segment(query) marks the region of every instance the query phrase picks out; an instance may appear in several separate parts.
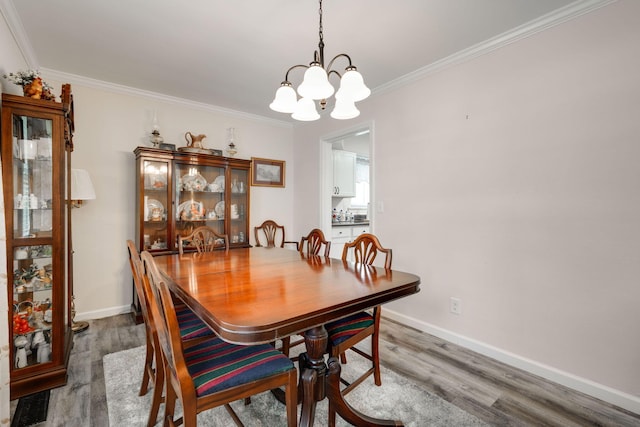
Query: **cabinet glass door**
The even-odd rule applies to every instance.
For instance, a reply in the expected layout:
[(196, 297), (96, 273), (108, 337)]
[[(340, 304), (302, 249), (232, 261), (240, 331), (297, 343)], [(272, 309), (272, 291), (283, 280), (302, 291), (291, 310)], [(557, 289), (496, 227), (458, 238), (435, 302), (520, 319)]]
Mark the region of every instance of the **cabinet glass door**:
[(229, 238), (232, 245), (247, 245), (249, 237), (247, 234), (248, 226), (247, 218), (248, 200), (249, 171), (245, 169), (230, 168), (231, 182), (231, 190), (229, 211), (230, 223), (230, 234)]
[(53, 255), (53, 205), (52, 120), (20, 115), (12, 115), (12, 150), (13, 238), (12, 257), (13, 315), (12, 320), (13, 368), (20, 369), (51, 361), (52, 331), (53, 316), (61, 315), (66, 311), (61, 307), (52, 307), (52, 291), (54, 282)]
[(144, 250), (166, 250), (170, 242), (168, 226), (168, 216), (170, 213), (170, 198), (168, 194), (169, 189), (168, 182), (169, 182), (168, 175), (169, 171), (168, 162), (162, 161), (153, 161), (145, 160), (143, 164), (144, 176), (143, 201), (143, 225), (143, 244)]
[(225, 200), (224, 196), (227, 183), (225, 177), (225, 170), (221, 167), (180, 163), (176, 162), (174, 171), (176, 187), (175, 191), (176, 239), (178, 235), (185, 236), (189, 234), (198, 226), (206, 225), (220, 234), (225, 234)]

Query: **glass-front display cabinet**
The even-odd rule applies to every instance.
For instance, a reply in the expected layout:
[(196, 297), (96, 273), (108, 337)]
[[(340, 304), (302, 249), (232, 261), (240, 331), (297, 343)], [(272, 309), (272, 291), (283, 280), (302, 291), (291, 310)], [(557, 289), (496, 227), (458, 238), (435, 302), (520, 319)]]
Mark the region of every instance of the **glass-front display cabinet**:
[(69, 244), (70, 207), (66, 202), (73, 122), (69, 88), (66, 84), (65, 102), (47, 101), (2, 94), (2, 147), (1, 151), (5, 213), (7, 258), (7, 293), (10, 306), (9, 323), (11, 395), (12, 399), (65, 384), (72, 339), (70, 294), (71, 290)]
[[(178, 237), (187, 235), (195, 228), (202, 225), (208, 226), (221, 234), (227, 234), (231, 248), (249, 247), (249, 182), (251, 161), (212, 155), (163, 150), (149, 147), (137, 147), (134, 152), (136, 159), (136, 234), (137, 246), (140, 251), (146, 250), (155, 255), (178, 252)], [(136, 318), (141, 319), (135, 290), (133, 290), (133, 306)]]

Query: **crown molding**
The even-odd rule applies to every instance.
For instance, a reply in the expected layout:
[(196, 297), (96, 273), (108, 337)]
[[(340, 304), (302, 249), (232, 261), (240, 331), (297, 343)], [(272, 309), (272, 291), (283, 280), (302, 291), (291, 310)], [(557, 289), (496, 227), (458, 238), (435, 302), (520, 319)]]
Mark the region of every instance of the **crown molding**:
[(377, 95), (388, 92), (422, 79), (427, 76), (447, 68), (489, 53), (495, 50), (533, 35), (613, 3), (618, 0), (578, 0), (565, 6), (522, 25), (444, 58), (377, 87), (372, 90), (372, 95)]
[(203, 111), (220, 114), (242, 119), (260, 122), (281, 127), (285, 127), (289, 128), (294, 127), (292, 123), (262, 116), (195, 101), (141, 89), (95, 79), (47, 68), (41, 68), (41, 72), (49, 78), (64, 82), (75, 83), (88, 87), (102, 90), (113, 93), (135, 96), (186, 107)]

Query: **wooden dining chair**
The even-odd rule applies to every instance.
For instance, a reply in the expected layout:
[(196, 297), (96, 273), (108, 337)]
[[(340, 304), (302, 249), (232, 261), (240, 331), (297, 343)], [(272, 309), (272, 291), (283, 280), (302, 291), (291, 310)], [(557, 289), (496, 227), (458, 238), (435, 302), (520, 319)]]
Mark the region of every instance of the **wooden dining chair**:
[(227, 252), (229, 249), (229, 240), (228, 235), (218, 233), (213, 229), (207, 226), (198, 226), (191, 233), (185, 236), (178, 236), (178, 246), (179, 254), (183, 254), (185, 248), (194, 248), (199, 252), (209, 252), (217, 249), (224, 248)]
[[(140, 396), (146, 395), (151, 384), (154, 391), (147, 427), (154, 426), (162, 399), (162, 392), (164, 381), (164, 372), (162, 368), (162, 360), (154, 324), (150, 318), (147, 301), (150, 290), (144, 276), (140, 255), (133, 241), (127, 239), (127, 244), (129, 255), (129, 260), (136, 292), (140, 305), (145, 326), (146, 348), (145, 362), (142, 381), (139, 393)], [(195, 345), (208, 337), (214, 336), (213, 331), (203, 322), (185, 304), (179, 303), (176, 309), (181, 337), (186, 347)]]
[[(329, 347), (328, 351), (332, 357), (340, 357), (342, 363), (347, 363), (345, 352), (350, 349), (372, 362), (372, 367), (351, 383), (341, 380), (346, 386), (342, 391), (343, 396), (347, 394), (373, 373), (375, 385), (380, 386), (381, 382), (379, 360), (379, 328), (381, 312), (381, 306), (375, 306), (372, 313), (366, 311), (360, 312), (324, 325), (328, 333)], [(347, 262), (351, 250), (357, 264), (372, 266), (378, 254), (384, 255), (384, 268), (390, 271), (392, 262), (392, 251), (383, 247), (375, 235), (368, 233), (360, 234), (353, 242), (345, 244), (342, 255), (343, 262)], [(367, 337), (371, 337), (371, 352), (368, 353), (354, 346)], [(329, 414), (329, 425), (335, 425), (335, 412), (330, 407)]]
[(307, 236), (303, 236), (299, 244), (299, 252), (304, 255), (308, 256), (313, 255), (319, 255), (323, 245), (324, 245), (324, 249), (323, 256), (329, 257), (331, 242), (326, 240), (322, 230), (316, 228), (311, 231)]
[(260, 226), (254, 227), (254, 234), (256, 243), (256, 247), (275, 247), (277, 246), (283, 248), (285, 244), (290, 244), (295, 245), (297, 251), (298, 249), (298, 242), (294, 241), (287, 241), (285, 235), (285, 227), (277, 224), (274, 220), (265, 220)]
[[(151, 318), (155, 325), (164, 365), (165, 387), (166, 392), (164, 421), (165, 425), (176, 425), (181, 423), (186, 427), (197, 426), (196, 415), (208, 409), (224, 405), (237, 426), (243, 424), (228, 403), (280, 387), (285, 387), (287, 426), (292, 427), (297, 426), (297, 372), (293, 364), (288, 358), (268, 344), (246, 346), (229, 344), (216, 336), (190, 348), (185, 348), (180, 338), (178, 322), (170, 292), (150, 253), (145, 251), (141, 254), (146, 278), (150, 285), (152, 297), (148, 298)], [(175, 401), (180, 400), (183, 410), (182, 420), (174, 420)]]

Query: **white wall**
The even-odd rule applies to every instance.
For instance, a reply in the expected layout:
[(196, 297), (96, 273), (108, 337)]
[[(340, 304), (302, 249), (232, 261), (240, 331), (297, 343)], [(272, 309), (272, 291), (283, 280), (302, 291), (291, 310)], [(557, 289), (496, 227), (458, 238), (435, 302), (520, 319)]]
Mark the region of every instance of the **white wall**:
[[(406, 322), (524, 366), (640, 412), (640, 342), (637, 331), (640, 320), (640, 145), (637, 140), (640, 134), (640, 54), (640, 1), (623, 0), (391, 92), (373, 96), (360, 104), (361, 117), (346, 123), (328, 119), (295, 128), (296, 190), (296, 234), (304, 233), (317, 218), (319, 196), (307, 190), (319, 187), (318, 150), (320, 137), (369, 121), (374, 121), (375, 199), (384, 202), (384, 212), (375, 214), (375, 229), (383, 244), (394, 249), (394, 268), (416, 273), (422, 277), (421, 293), (388, 305), (387, 312)], [(449, 297), (462, 299), (462, 315), (449, 313)]]

